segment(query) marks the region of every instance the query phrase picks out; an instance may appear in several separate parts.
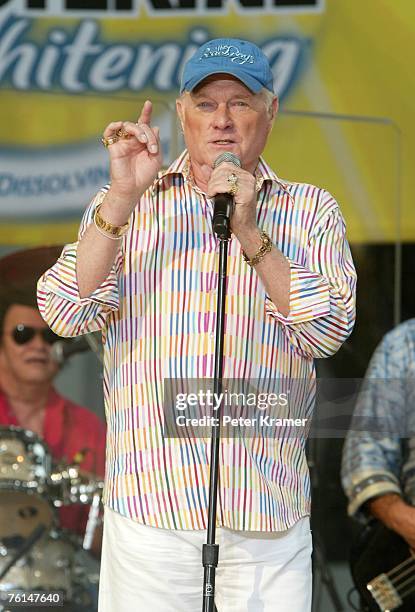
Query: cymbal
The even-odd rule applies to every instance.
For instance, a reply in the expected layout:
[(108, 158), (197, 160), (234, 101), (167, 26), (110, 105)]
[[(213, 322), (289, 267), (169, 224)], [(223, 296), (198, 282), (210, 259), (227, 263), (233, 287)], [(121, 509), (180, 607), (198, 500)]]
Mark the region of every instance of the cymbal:
[(42, 246), (13, 252), (6, 255), (0, 259), (0, 306), (6, 308), (8, 304), (16, 303), (36, 307), (36, 288), (37, 282), (44, 272), (55, 263), (62, 251), (64, 245), (57, 245), (53, 246)]

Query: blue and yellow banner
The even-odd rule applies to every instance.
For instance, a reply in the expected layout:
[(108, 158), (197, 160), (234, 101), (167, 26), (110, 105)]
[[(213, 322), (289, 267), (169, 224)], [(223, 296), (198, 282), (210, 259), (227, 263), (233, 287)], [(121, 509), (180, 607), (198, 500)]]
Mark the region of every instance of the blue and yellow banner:
[(166, 165), (182, 148), (174, 107), (182, 66), (199, 45), (212, 37), (229, 36), (252, 39), (263, 49), (270, 61), (282, 107), (264, 156), (282, 178), (311, 182), (328, 188), (338, 200), (346, 218), (351, 241), (375, 243), (415, 239), (415, 216), (413, 209), (415, 142), (412, 102), (415, 92), (415, 75), (409, 68), (415, 37), (415, 7), (410, 0), (364, 0), (180, 0), (0, 0), (0, 93), (2, 116), (0, 127), (0, 244), (25, 246), (58, 242), (73, 241), (82, 211), (95, 191), (108, 180), (107, 155), (99, 140), (108, 121), (136, 118), (146, 97), (154, 101), (156, 126), (160, 124)]

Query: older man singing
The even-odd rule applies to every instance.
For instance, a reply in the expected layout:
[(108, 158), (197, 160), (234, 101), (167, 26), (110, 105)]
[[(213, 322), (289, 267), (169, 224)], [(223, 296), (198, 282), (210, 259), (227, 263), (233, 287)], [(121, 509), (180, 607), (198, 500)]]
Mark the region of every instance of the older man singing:
[[(214, 195), (232, 193), (234, 201), (229, 248), (223, 377), (246, 380), (313, 380), (313, 357), (326, 357), (336, 352), (352, 330), (355, 310), (355, 273), (338, 204), (329, 193), (311, 185), (282, 181), (261, 157), (278, 108), (269, 62), (258, 47), (246, 40), (218, 39), (205, 43), (185, 65), (177, 108), (187, 149), (163, 172), (159, 130), (151, 125), (152, 103), (146, 100), (137, 123), (119, 120), (106, 126), (102, 139), (109, 152), (111, 183), (97, 194), (84, 215), (77, 243), (66, 246), (58, 262), (44, 274), (39, 284), (39, 306), (43, 316), (58, 335), (75, 335), (102, 329), (105, 355), (104, 384), (108, 427), (104, 538), (100, 588), (100, 612), (140, 610), (159, 612), (195, 612), (201, 609), (202, 553), (207, 517), (210, 445), (206, 438), (163, 436), (163, 382), (167, 379), (212, 379), (214, 372), (218, 239), (212, 231)], [(219, 612), (305, 612), (311, 608), (311, 554), (309, 480), (303, 436), (231, 436), (221, 439), (217, 539), (221, 549), (216, 584), (216, 604)], [(225, 161), (215, 168), (215, 161), (225, 151), (239, 158), (241, 167)]]

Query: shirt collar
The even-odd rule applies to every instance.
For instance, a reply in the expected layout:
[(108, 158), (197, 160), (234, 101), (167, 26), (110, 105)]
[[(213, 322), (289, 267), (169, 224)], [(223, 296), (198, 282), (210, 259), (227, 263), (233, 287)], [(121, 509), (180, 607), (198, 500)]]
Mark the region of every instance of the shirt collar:
[(294, 199), (288, 188), (288, 183), (279, 178), (276, 174), (265, 161), (261, 156), (260, 158), (255, 172), (255, 176), (257, 177), (257, 183), (261, 188), (263, 183), (266, 181), (270, 181), (278, 184), (281, 189), (287, 194), (292, 202), (294, 202)]
[[(193, 182), (193, 178), (191, 170), (189, 154), (185, 149), (182, 154), (175, 160), (172, 163), (167, 169), (161, 170), (155, 182), (160, 182), (167, 176), (177, 174), (182, 174), (185, 180)], [(288, 184), (280, 179), (261, 156), (260, 158), (255, 173), (257, 184), (257, 191), (260, 191), (265, 181), (270, 181), (276, 183), (289, 197), (292, 202), (293, 198), (288, 188)]]

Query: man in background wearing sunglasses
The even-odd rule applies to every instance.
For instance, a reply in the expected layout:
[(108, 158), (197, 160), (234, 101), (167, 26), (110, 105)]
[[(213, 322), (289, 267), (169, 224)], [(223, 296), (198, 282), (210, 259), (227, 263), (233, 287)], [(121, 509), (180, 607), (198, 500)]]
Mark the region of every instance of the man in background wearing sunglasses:
[[(78, 458), (82, 470), (104, 476), (105, 448), (105, 425), (95, 414), (63, 397), (53, 387), (53, 381), (59, 370), (59, 364), (53, 359), (51, 348), (57, 337), (42, 319), (36, 306), (34, 287), (32, 292), (9, 290), (7, 297), (0, 296), (0, 425), (18, 426), (36, 433), (48, 446), (54, 460), (68, 465)], [(59, 509), (60, 525), (83, 535), (90, 506), (80, 505), (72, 505)], [(96, 546), (94, 552), (98, 552)]]

